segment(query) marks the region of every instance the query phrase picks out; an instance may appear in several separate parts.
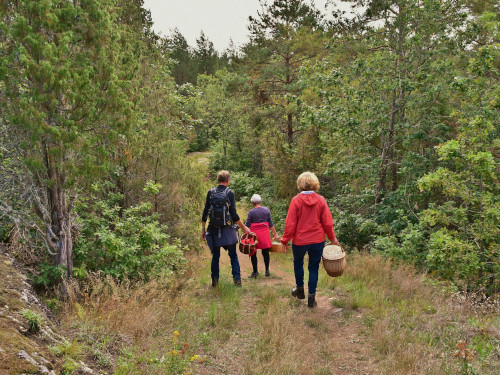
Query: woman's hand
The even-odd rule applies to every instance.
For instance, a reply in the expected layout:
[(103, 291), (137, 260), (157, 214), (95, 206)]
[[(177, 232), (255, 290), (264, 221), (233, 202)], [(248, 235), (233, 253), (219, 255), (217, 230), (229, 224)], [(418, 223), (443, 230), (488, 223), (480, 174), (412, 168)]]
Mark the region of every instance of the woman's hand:
[(286, 254), (287, 250), (287, 245), (282, 244), (283, 253), (284, 251)]
[(201, 237), (203, 240), (206, 240), (206, 231), (204, 227), (202, 230)]
[(277, 234), (274, 236), (274, 240), (279, 241), (280, 241), (281, 237)]
[(334, 245), (341, 246), (337, 238), (336, 238), (332, 241), (330, 242)]

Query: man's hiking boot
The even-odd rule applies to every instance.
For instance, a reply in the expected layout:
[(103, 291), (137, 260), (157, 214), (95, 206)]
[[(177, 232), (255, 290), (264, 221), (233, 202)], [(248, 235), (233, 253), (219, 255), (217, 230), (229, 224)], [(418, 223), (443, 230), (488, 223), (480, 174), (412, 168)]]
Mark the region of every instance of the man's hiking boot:
[(304, 288), (305, 287), (294, 287), (292, 290), (292, 296), (298, 299), (305, 299)]
[(265, 272), (265, 276), (268, 277), (270, 276), (270, 271), (267, 269)]
[(242, 283), (241, 280), (234, 280), (234, 285), (238, 287), (242, 287)]
[(313, 294), (309, 294), (308, 297), (308, 306), (309, 308), (313, 308), (313, 307), (317, 306), (317, 302), (315, 300), (315, 293)]
[(258, 277), (259, 273), (257, 272), (252, 272), (252, 274), (248, 277), (251, 278), (256, 279)]
[(215, 288), (218, 284), (218, 279), (213, 279), (212, 282), (211, 286)]

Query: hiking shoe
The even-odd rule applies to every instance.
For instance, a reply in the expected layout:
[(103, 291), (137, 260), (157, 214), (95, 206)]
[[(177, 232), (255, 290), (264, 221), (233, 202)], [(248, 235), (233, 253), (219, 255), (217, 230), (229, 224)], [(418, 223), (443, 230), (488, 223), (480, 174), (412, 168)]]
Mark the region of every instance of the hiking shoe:
[(313, 294), (309, 294), (308, 297), (308, 306), (309, 308), (313, 308), (313, 307), (317, 306), (317, 302), (315, 300), (315, 293)]
[(292, 296), (298, 299), (305, 299), (304, 288), (305, 287), (294, 287), (292, 290)]
[(268, 277), (270, 276), (270, 271), (268, 270), (265, 271), (265, 276)]
[(211, 286), (215, 288), (218, 284), (218, 279), (213, 279), (212, 282)]
[(257, 272), (252, 272), (252, 274), (248, 277), (251, 278), (256, 279), (258, 277), (259, 273)]
[(242, 284), (241, 280), (235, 280), (234, 283), (234, 285), (238, 287), (242, 287)]

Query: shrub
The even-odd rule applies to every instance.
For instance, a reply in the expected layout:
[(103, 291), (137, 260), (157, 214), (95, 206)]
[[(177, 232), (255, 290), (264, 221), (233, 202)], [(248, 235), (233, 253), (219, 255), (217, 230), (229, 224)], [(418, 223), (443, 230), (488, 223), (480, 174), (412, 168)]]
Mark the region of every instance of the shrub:
[(41, 263), (40, 267), (40, 271), (39, 275), (33, 278), (36, 285), (46, 287), (50, 286), (55, 285), (62, 280), (62, 276), (66, 274), (65, 269), (62, 265), (55, 265), (47, 263)]
[(32, 310), (26, 309), (22, 311), (21, 310), (21, 315), (27, 320), (28, 326), (28, 332), (34, 333), (38, 333), (40, 330), (43, 320), (41, 316)]
[(337, 214), (334, 217), (334, 226), (336, 234), (342, 244), (350, 248), (355, 248), (361, 250), (375, 238), (381, 231), (380, 227), (372, 220), (357, 214), (352, 214), (348, 212), (337, 210)]
[(81, 232), (75, 244), (74, 252), (75, 256), (75, 266), (82, 272), (82, 267), (92, 271), (100, 271), (104, 274), (121, 279), (125, 277), (133, 280), (142, 279), (148, 280), (151, 276), (167, 275), (180, 268), (184, 261), (182, 248), (179, 241), (171, 241), (165, 226), (159, 223), (158, 214), (151, 213), (151, 203), (147, 202), (123, 209), (119, 205), (123, 195), (109, 192), (101, 200), (97, 196), (103, 187), (95, 185), (93, 194), (89, 198), (79, 202), (77, 209), (80, 215), (79, 220)]
[(427, 233), (417, 225), (411, 224), (406, 228), (397, 236), (380, 236), (375, 239), (373, 247), (373, 251), (397, 261), (402, 261), (421, 267), (425, 266), (426, 262), (426, 257), (428, 252)]

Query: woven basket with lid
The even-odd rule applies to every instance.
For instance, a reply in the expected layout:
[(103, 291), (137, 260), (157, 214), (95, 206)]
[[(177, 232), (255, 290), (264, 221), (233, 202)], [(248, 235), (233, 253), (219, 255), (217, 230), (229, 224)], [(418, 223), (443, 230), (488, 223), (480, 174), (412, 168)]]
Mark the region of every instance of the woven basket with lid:
[(328, 245), (324, 248), (322, 257), (323, 261), (323, 265), (325, 269), (329, 276), (333, 277), (337, 277), (342, 275), (344, 271), (346, 264), (346, 254), (344, 250), (341, 246), (333, 245)]
[(280, 242), (272, 242), (270, 250), (271, 252), (284, 253), (283, 246)]

